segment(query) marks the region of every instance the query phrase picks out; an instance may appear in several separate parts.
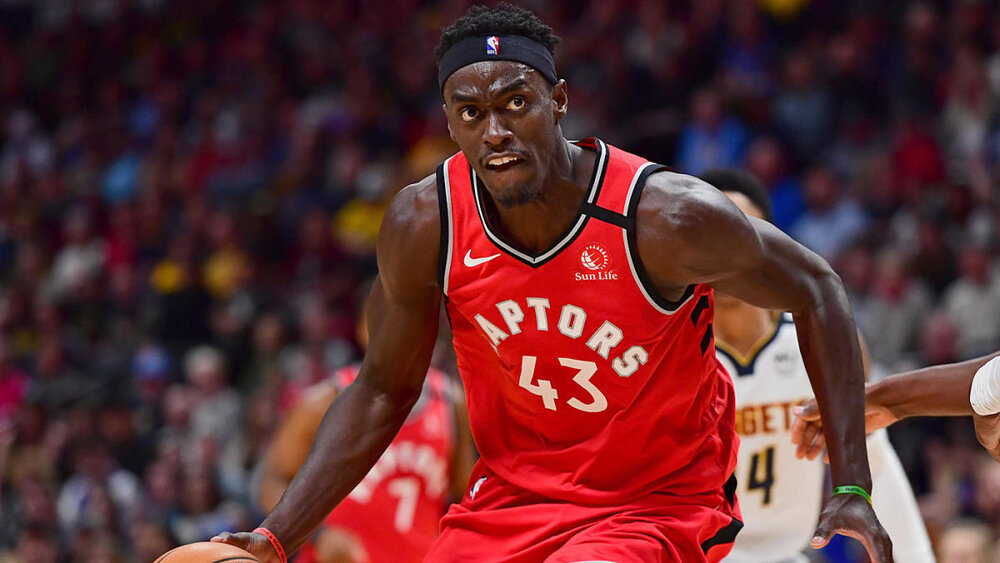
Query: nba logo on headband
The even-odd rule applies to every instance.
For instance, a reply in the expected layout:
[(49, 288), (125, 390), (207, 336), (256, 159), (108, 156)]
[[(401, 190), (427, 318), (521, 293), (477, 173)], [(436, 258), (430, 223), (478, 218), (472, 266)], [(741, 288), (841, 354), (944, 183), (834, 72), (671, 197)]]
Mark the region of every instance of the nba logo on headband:
[(500, 41), (498, 36), (489, 36), (486, 40), (486, 55), (498, 55)]

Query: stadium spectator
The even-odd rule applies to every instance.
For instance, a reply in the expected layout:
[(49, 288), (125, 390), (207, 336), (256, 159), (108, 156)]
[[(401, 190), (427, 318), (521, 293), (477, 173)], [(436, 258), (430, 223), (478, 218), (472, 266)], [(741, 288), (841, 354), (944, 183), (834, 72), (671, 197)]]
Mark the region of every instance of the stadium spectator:
[(968, 243), (961, 248), (959, 255), (959, 264), (960, 276), (945, 291), (943, 298), (943, 306), (950, 316), (958, 331), (958, 345), (961, 359), (967, 359), (988, 353), (996, 348), (996, 343), (1000, 336), (1000, 278), (990, 269), (990, 257), (986, 249), (974, 243)]
[[(81, 557), (148, 561), (159, 551), (247, 515), (246, 474), (283, 412), (307, 385), (359, 357), (352, 333), (359, 287), (377, 270), (372, 250), (383, 209), (397, 189), (424, 176), (452, 152), (430, 56), (442, 25), (462, 13), (469, 2), (145, 0), (138, 2), (0, 2), (0, 461), (0, 556), (6, 560), (63, 561), (82, 540), (95, 546)], [(574, 109), (563, 126), (576, 137), (605, 132), (607, 141), (694, 174), (713, 166), (745, 166), (770, 189), (776, 225), (832, 259), (847, 287), (859, 327), (870, 343), (876, 375), (895, 365), (953, 361), (1000, 348), (997, 229), (1000, 176), (1000, 6), (980, 1), (835, 2), (824, 0), (658, 2), (644, 0), (584, 1), (580, 6), (543, 0), (530, 3), (563, 34), (557, 68), (568, 81)], [(941, 499), (968, 499), (993, 482), (954, 462), (974, 458), (948, 426), (915, 424), (893, 431), (907, 469), (921, 486), (931, 526), (947, 530), (964, 511), (999, 529), (1000, 514), (982, 513), (970, 503), (956, 509)], [(146, 499), (137, 519), (118, 488), (82, 473), (81, 444), (93, 444), (107, 471), (132, 474), (130, 497)], [(975, 535), (957, 526), (939, 541), (941, 559)], [(89, 527), (77, 490), (96, 490)], [(178, 495), (184, 476), (197, 461), (197, 487)], [(51, 526), (61, 491), (64, 509), (70, 528)], [(220, 436), (240, 436), (226, 451), (212, 447)], [(206, 369), (188, 381), (188, 358)]]

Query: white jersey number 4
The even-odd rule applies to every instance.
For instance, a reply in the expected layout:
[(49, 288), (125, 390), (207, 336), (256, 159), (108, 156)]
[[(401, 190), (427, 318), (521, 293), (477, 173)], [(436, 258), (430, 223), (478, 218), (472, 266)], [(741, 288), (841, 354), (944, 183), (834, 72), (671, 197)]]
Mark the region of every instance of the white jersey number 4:
[[(558, 358), (560, 365), (566, 367), (577, 370), (577, 374), (573, 377), (573, 381), (590, 395), (591, 401), (586, 403), (574, 397), (565, 402), (571, 407), (583, 412), (595, 413), (605, 411), (608, 405), (606, 397), (590, 380), (597, 373), (597, 366), (594, 362), (584, 361), (568, 358)], [(522, 366), (519, 381), (519, 386), (542, 398), (544, 407), (549, 410), (557, 410), (556, 400), (559, 396), (557, 390), (553, 388), (549, 380), (538, 379), (537, 383), (533, 383), (535, 368), (537, 360), (536, 356), (522, 356)]]

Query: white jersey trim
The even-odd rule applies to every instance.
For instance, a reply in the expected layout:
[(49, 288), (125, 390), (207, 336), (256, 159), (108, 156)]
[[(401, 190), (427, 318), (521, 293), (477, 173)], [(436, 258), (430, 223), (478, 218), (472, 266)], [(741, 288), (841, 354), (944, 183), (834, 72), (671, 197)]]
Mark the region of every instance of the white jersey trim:
[[(481, 202), (478, 178), (474, 171), (470, 171), (474, 198), (484, 231), (493, 244), (510, 254), (529, 264), (536, 265), (544, 262), (562, 250), (576, 237), (588, 218), (587, 214), (581, 213), (573, 227), (561, 240), (544, 253), (538, 256), (531, 256), (513, 247), (494, 234), (490, 228)], [(587, 202), (593, 204), (598, 192), (598, 188), (603, 180), (608, 157), (608, 151), (604, 142), (596, 138), (598, 146), (598, 160), (596, 164), (592, 182), (588, 189)]]
[[(629, 234), (629, 229), (623, 229), (622, 233), (624, 246), (629, 265), (634, 281), (649, 304), (662, 314), (671, 315), (682, 308), (693, 296), (695, 292), (688, 292), (687, 296), (676, 304), (676, 305), (671, 311), (660, 306), (653, 297), (649, 294), (638, 273), (634, 262), (637, 257), (633, 257), (630, 249)], [(627, 218), (638, 179), (642, 176), (644, 170), (651, 166), (658, 166), (656, 163), (648, 162), (638, 168), (634, 175), (626, 196), (623, 213)]]
[(451, 197), (450, 176), (449, 168), (451, 162), (454, 158), (454, 155), (445, 161), (442, 168), (443, 172), (445, 206), (447, 213), (447, 218), (442, 217), (441, 220), (447, 220), (448, 227), (446, 256), (444, 265), (442, 294), (448, 296), (450, 273), (453, 258), (454, 236), (455, 226), (453, 220), (453, 213)]

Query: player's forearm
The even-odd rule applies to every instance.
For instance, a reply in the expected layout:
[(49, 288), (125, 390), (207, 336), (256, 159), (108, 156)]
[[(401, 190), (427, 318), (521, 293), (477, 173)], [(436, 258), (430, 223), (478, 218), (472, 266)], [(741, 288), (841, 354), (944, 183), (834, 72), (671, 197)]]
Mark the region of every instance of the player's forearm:
[(265, 511), (270, 511), (275, 507), (281, 496), (289, 485), (290, 479), (279, 475), (275, 474), (271, 468), (266, 467), (259, 486), (258, 503), (259, 507)]
[(930, 367), (894, 375), (870, 386), (867, 392), (867, 402), (887, 408), (897, 420), (914, 416), (964, 416), (973, 414), (969, 399), (972, 380), (977, 370), (998, 354), (993, 354), (963, 362)]
[(848, 301), (839, 278), (831, 271), (817, 277), (812, 305), (794, 314), (801, 349), (824, 424), (824, 434), (829, 452), (831, 474), (834, 486), (857, 485), (871, 491), (871, 480), (865, 443), (864, 380), (861, 352), (853, 319)]
[(369, 385), (359, 379), (338, 396), (324, 417), (307, 458), (279, 502), (261, 525), (274, 533), (289, 553), (298, 548), (341, 500), (346, 497), (368, 472), (395, 436), (419, 395), (419, 387), (412, 391), (393, 393), (384, 392)]

